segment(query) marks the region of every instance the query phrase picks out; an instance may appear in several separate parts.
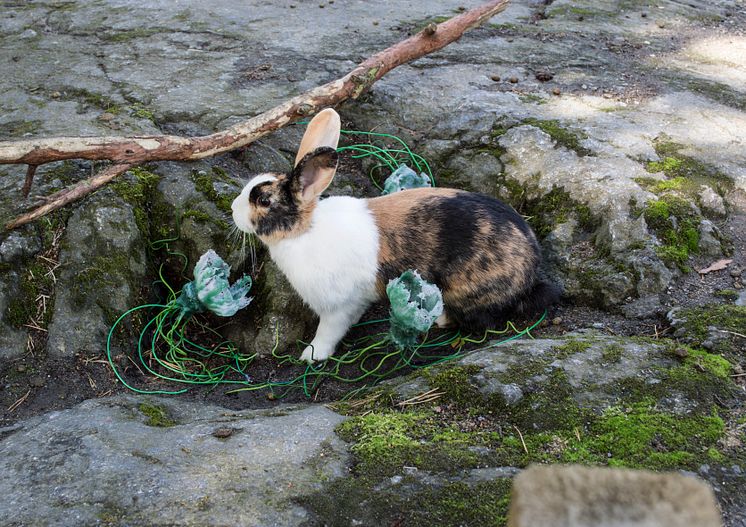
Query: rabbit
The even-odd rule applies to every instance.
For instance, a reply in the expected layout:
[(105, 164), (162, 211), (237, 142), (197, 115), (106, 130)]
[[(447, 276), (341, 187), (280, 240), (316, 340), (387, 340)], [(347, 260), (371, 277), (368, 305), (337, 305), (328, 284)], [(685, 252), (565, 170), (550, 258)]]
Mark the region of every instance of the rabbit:
[(444, 312), (435, 322), (440, 327), (456, 326), (472, 330), (491, 326), (510, 315), (540, 311), (558, 299), (559, 289), (539, 278), (540, 252), (536, 237), (522, 217), (508, 205), (488, 196), (449, 188), (418, 188), (369, 199), (340, 196), (318, 199), (334, 178), (338, 162), (337, 146), (340, 134), (340, 117), (329, 107), (317, 114), (309, 124), (300, 144), (293, 169), (289, 174), (270, 173), (254, 176), (232, 203), (232, 217), (237, 227), (244, 232), (256, 234), (268, 249), (270, 255), (302, 298), (319, 317), (319, 325), (311, 344), (302, 352), (301, 359), (309, 363), (326, 360), (333, 354), (338, 343), (372, 303), (384, 297), (387, 283), (408, 269), (417, 270), (424, 279), (437, 285), (443, 293)]

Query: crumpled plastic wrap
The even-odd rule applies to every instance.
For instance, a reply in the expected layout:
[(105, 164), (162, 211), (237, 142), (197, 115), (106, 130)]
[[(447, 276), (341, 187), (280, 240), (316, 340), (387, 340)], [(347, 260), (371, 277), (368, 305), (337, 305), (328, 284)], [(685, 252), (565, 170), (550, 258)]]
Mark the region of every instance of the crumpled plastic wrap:
[(385, 180), (383, 194), (392, 194), (407, 189), (427, 187), (431, 187), (431, 180), (426, 174), (420, 173), (419, 175), (405, 164), (402, 164)]
[(182, 315), (186, 316), (199, 312), (210, 311), (219, 316), (228, 317), (232, 316), (239, 310), (249, 305), (253, 297), (247, 296), (252, 284), (251, 278), (245, 275), (231, 286), (229, 280), (230, 268), (215, 251), (210, 250), (201, 256), (194, 269), (194, 281), (186, 284), (183, 288), (177, 303), (182, 310)]
[(434, 322), (443, 312), (442, 294), (438, 287), (424, 280), (416, 270), (407, 270), (399, 277), (389, 281), (386, 290), (390, 303), (390, 335), (395, 344), (401, 348), (411, 347), (417, 344), (419, 336), (430, 328)]

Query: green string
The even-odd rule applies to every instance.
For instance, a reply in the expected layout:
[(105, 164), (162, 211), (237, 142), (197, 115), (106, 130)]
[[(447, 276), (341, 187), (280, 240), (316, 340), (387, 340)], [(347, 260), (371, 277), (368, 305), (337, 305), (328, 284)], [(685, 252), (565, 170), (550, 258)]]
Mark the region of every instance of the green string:
[[(275, 332), (275, 341), (271, 354), (279, 365), (303, 366), (304, 370), (285, 381), (271, 380), (256, 382), (247, 373), (257, 354), (243, 356), (234, 344), (224, 340), (209, 348), (193, 342), (186, 334), (189, 324), (218, 338), (220, 334), (201, 323), (196, 315), (185, 319), (172, 301), (166, 304), (147, 304), (130, 309), (119, 317), (110, 330), (107, 340), (107, 359), (118, 380), (126, 387), (136, 393), (173, 395), (185, 393), (193, 385), (236, 385), (241, 386), (225, 393), (269, 389), (275, 398), (282, 398), (292, 390), (300, 389), (309, 399), (322, 383), (328, 379), (348, 384), (365, 383), (362, 388), (368, 388), (407, 369), (417, 369), (463, 357), (466, 344), (482, 344), (492, 336), (514, 333), (486, 347), (492, 347), (527, 335), (545, 319), (546, 313), (527, 329), (519, 330), (509, 321), (503, 330), (488, 330), (478, 339), (462, 336), (460, 332), (429, 338), (428, 334), (415, 348), (399, 350), (393, 347), (385, 330), (349, 342), (343, 341), (339, 354), (318, 365), (309, 365), (299, 360), (298, 355), (278, 354), (279, 334)], [(123, 321), (137, 312), (145, 310), (157, 310), (155, 316), (146, 323), (140, 332), (137, 349), (138, 369), (156, 379), (188, 386), (174, 390), (138, 388), (126, 381), (115, 364), (111, 346), (114, 333)], [(362, 327), (378, 324), (383, 328), (387, 323), (386, 319), (361, 322), (352, 327)], [(346, 394), (359, 393), (360, 387)], [(299, 348), (308, 344), (298, 341)], [(219, 361), (218, 365), (211, 365), (210, 361)], [(165, 283), (168, 290), (174, 291)]]

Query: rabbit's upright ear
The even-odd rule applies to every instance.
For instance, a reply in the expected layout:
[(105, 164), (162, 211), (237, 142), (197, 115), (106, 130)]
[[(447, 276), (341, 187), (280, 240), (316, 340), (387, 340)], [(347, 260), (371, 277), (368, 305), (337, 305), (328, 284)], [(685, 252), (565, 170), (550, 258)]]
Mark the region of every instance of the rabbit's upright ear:
[(316, 199), (328, 186), (331, 182), (337, 169), (338, 159), (338, 155), (335, 149), (330, 147), (322, 146), (306, 154), (299, 162), (292, 172), (291, 177), (296, 191), (300, 191), (302, 199), (307, 202)]
[(340, 118), (336, 111), (331, 108), (328, 108), (323, 110), (314, 117), (309, 124), (303, 137), (298, 151), (295, 160), (294, 166), (298, 166), (301, 160), (308, 154), (321, 147), (328, 147), (336, 151), (340, 135), (341, 123)]

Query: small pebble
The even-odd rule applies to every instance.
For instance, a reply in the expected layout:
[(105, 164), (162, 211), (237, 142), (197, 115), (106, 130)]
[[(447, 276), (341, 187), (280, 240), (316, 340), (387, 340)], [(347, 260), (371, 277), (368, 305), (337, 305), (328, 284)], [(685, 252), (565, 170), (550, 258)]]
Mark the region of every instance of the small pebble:
[(554, 74), (548, 71), (540, 71), (535, 74), (536, 79), (540, 81), (541, 82), (546, 82), (552, 80), (554, 76)]
[(379, 25), (379, 21), (375, 20), (371, 23), (375, 26), (378, 26)]
[(502, 78), (498, 75), (494, 75), (490, 76), (490, 79), (495, 82), (499, 82), (501, 79)]
[(51, 97), (54, 98), (59, 98), (63, 95), (58, 91), (55, 91), (51, 93)]
[(561, 324), (562, 322), (562, 318), (560, 317), (556, 317), (552, 319), (552, 325), (557, 326)]
[(234, 432), (235, 431), (231, 428), (223, 427), (215, 429), (212, 433), (212, 435), (217, 438), (224, 439), (230, 437)]
[(581, 89), (585, 90), (589, 88), (588, 87), (586, 84), (582, 84), (581, 87)]
[(103, 112), (105, 113), (100, 114), (98, 118), (101, 121), (108, 122), (114, 119), (115, 118), (114, 114), (107, 112)]
[(642, 18), (647, 18), (648, 14), (647, 12), (642, 12), (641, 15)]
[(26, 365), (22, 364), (21, 364), (17, 366), (17, 372), (22, 373), (26, 371), (27, 369)]
[(730, 269), (729, 273), (731, 277), (739, 277), (741, 276), (743, 272), (743, 268), (739, 266), (735, 266)]
[(560, 88), (556, 87), (552, 89), (552, 93), (557, 96), (561, 94), (561, 92)]
[(685, 358), (688, 356), (688, 352), (685, 348), (681, 347), (677, 347), (674, 351), (675, 355), (676, 355), (681, 358)]
[(510, 77), (509, 80), (509, 82), (514, 84), (519, 82), (517, 77)]
[(660, 28), (665, 28), (666, 26), (665, 22), (661, 20), (660, 20), (656, 22), (656, 25)]

